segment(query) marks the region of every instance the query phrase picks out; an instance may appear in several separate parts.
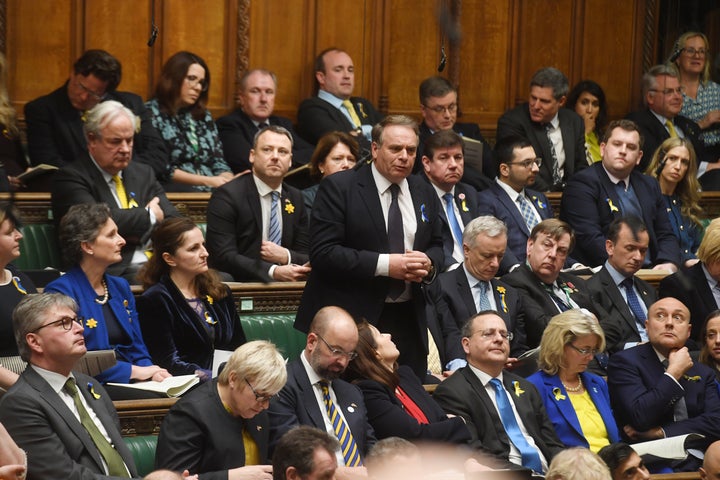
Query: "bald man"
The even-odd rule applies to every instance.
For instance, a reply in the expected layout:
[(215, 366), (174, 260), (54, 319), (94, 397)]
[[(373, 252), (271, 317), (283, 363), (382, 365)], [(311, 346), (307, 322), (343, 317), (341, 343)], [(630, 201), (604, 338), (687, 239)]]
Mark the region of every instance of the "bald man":
[(702, 467), (698, 469), (702, 480), (716, 480), (720, 479), (720, 441), (715, 441), (706, 450)]

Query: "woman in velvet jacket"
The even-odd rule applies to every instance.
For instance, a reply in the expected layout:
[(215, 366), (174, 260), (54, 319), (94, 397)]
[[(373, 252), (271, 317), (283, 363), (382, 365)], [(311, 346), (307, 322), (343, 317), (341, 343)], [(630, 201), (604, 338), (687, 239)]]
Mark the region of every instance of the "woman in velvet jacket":
[(152, 236), (154, 254), (139, 273), (139, 278), (146, 288), (145, 293), (136, 301), (143, 335), (153, 360), (174, 375), (198, 374), (203, 381), (211, 377), (214, 349), (233, 350), (246, 341), (230, 289), (222, 283), (214, 271), (208, 269), (207, 260), (208, 256), (202, 232), (189, 218), (168, 218), (158, 226)]
[(372, 426), (378, 439), (390, 437), (399, 437), (408, 440), (442, 441), (462, 444), (470, 440), (470, 433), (461, 417), (447, 415), (425, 390), (419, 379), (408, 366), (398, 366), (396, 360), (400, 354), (389, 334), (380, 333), (375, 327), (363, 320), (358, 326), (359, 339), (356, 349), (357, 357), (350, 362), (346, 370), (347, 378), (359, 387), (363, 394), (367, 410), (368, 421)]

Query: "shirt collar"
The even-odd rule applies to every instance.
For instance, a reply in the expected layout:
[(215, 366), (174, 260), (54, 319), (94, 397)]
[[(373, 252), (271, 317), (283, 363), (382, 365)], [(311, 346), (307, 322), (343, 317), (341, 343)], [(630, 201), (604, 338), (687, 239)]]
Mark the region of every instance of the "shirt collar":
[(548, 124), (552, 126), (553, 129), (557, 129), (559, 126), (559, 111), (558, 111)]
[[(378, 171), (376, 167), (374, 161), (371, 165), (371, 171), (378, 191), (381, 195), (385, 193), (390, 187), (392, 183)], [(399, 183), (400, 190), (403, 195), (409, 195), (409, 189), (406, 178), (404, 178), (401, 183)]]
[[(112, 179), (113, 177), (114, 176), (109, 173), (100, 167), (92, 156), (93, 155), (89, 155), (90, 158), (92, 162), (99, 171), (103, 177), (105, 181), (105, 183), (109, 183)], [(118, 172), (118, 176), (122, 179), (123, 175), (122, 171)]]
[(606, 261), (604, 265), (606, 269), (610, 275), (616, 285), (619, 286), (626, 278), (612, 266), (609, 262), (610, 261)]
[(503, 384), (503, 376), (502, 372), (496, 377), (494, 377), (475, 367), (468, 362), (468, 365), (473, 372), (478, 378), (481, 382), (485, 388), (492, 378), (496, 378)]
[(318, 98), (319, 98), (331, 104), (336, 108), (340, 108), (342, 105), (344, 100), (324, 90), (320, 89), (318, 92)]
[(606, 173), (613, 184), (617, 184), (618, 182), (622, 182), (625, 186), (626, 191), (629, 185), (630, 181), (630, 180), (629, 176), (624, 179), (620, 179), (620, 178), (615, 176), (608, 171), (605, 167), (605, 166), (601, 164), (602, 167), (605, 172)]
[(51, 387), (55, 392), (59, 394), (63, 389), (68, 378), (74, 378), (72, 374), (70, 376), (66, 376), (52, 371), (41, 368), (36, 365), (32, 365), (32, 367)]
[(523, 188), (520, 192), (515, 190), (508, 184), (502, 181), (498, 178), (496, 178), (496, 182), (500, 188), (504, 190), (508, 195), (513, 202), (517, 201), (518, 196), (526, 194)]
[(253, 173), (253, 178), (260, 197), (264, 197), (273, 191), (276, 191), (281, 194), (282, 192), (282, 185), (276, 189), (273, 189), (265, 183), (260, 179)]
[(709, 273), (706, 267), (703, 263), (702, 265), (702, 269), (706, 279), (711, 287), (711, 291), (716, 286), (718, 285), (718, 281), (713, 278)]
[[(310, 364), (307, 358), (306, 354), (306, 350), (303, 350), (300, 355), (302, 363), (308, 376), (311, 385), (314, 385), (324, 379), (317, 374)], [(332, 381), (328, 381), (329, 385)]]
[(664, 128), (665, 126), (667, 121), (670, 120), (672, 124), (672, 119), (669, 119), (659, 114), (651, 109), (649, 109), (653, 116), (658, 119), (663, 126)]

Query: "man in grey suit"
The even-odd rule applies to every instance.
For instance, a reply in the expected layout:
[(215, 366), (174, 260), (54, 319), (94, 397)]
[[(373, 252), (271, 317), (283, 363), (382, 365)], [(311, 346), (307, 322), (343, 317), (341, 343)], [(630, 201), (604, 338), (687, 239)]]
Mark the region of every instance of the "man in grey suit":
[(118, 417), (111, 400), (99, 383), (91, 377), (70, 370), (86, 351), (83, 333), (82, 319), (77, 316), (78, 307), (74, 300), (61, 294), (30, 294), (20, 302), (13, 313), (13, 325), (20, 356), (29, 364), (18, 381), (3, 398), (0, 404), (0, 420), (18, 445), (26, 451), (28, 460), (28, 479), (58, 478), (72, 480), (89, 480), (113, 477), (119, 478), (138, 477), (132, 456), (121, 437)]

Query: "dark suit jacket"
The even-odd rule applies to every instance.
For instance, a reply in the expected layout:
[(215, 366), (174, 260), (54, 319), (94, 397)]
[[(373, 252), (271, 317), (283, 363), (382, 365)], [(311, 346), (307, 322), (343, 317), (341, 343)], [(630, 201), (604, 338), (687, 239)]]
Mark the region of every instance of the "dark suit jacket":
[[(598, 319), (605, 332), (607, 350), (611, 352), (623, 350), (625, 344), (629, 342), (641, 342), (635, 318), (619, 289), (604, 266), (600, 271), (593, 275), (587, 282), (587, 287), (593, 301), (597, 305), (601, 306), (608, 315), (604, 318)], [(648, 309), (657, 299), (657, 294), (655, 288), (635, 275), (634, 282), (642, 300)], [(610, 323), (614, 324), (614, 328), (607, 327)], [(620, 333), (618, 337), (613, 336), (614, 332)]]
[[(637, 123), (643, 138), (643, 156), (640, 163), (635, 169), (641, 172), (644, 172), (653, 156), (656, 151), (665, 139), (671, 138), (665, 126), (653, 114), (650, 109), (646, 109), (630, 113), (625, 117)], [(704, 144), (700, 138), (701, 130), (699, 126), (693, 121), (681, 115), (677, 115), (673, 120), (674, 125), (678, 126), (693, 145), (697, 156), (698, 162), (705, 161), (713, 162), (717, 160), (706, 154)]]
[[(527, 378), (538, 389), (549, 418), (561, 442), (567, 447), (572, 447), (576, 446), (589, 448), (589, 444), (584, 435), (576, 412), (572, 402), (558, 375), (549, 375), (543, 371), (539, 371)], [(606, 381), (601, 377), (588, 372), (582, 372), (580, 376), (590, 398), (602, 419), (606, 429), (610, 444), (620, 441), (619, 433), (610, 404), (610, 399)]]
[[(525, 263), (527, 244), (530, 232), (523, 218), (516, 205), (507, 194), (498, 184), (494, 181), (491, 187), (479, 193), (478, 198), (478, 215), (491, 215), (504, 222), (508, 229), (507, 236), (507, 248), (500, 266), (499, 275), (506, 274), (513, 265)], [(526, 188), (525, 192), (528, 200), (540, 217), (541, 221), (554, 216), (552, 207), (545, 195), (538, 191)]]
[[(270, 442), (271, 452), (281, 437), (294, 426), (301, 425), (308, 425), (325, 431), (324, 414), (317, 403), (314, 391), (301, 360), (298, 358), (288, 364), (287, 368), (288, 378), (286, 384), (276, 397), (271, 401), (268, 411), (270, 422)], [(340, 379), (332, 380), (331, 386), (337, 399), (336, 408), (341, 410), (363, 459), (376, 440), (372, 426), (368, 423), (367, 411), (362, 394), (358, 387)]]
[[(298, 133), (308, 142), (315, 145), (324, 134), (334, 131), (350, 132), (355, 128), (342, 112), (329, 103), (316, 96), (302, 101), (298, 109)], [(384, 116), (377, 112), (369, 100), (361, 97), (351, 97), (350, 100), (354, 107), (362, 125), (376, 125)]]
[[(29, 155), (33, 165), (44, 163), (62, 167), (85, 155), (87, 151), (87, 142), (82, 130), (83, 124), (81, 113), (73, 107), (67, 95), (67, 81), (63, 86), (52, 92), (27, 103), (24, 110), (27, 124), (27, 138)], [(114, 91), (107, 94), (106, 100), (115, 100), (127, 107), (140, 117), (141, 125), (140, 131), (135, 134), (133, 148), (133, 159), (150, 166), (159, 180), (168, 178), (169, 153), (162, 138), (152, 124), (150, 111), (145, 108), (142, 98), (133, 93)]]
[[(443, 408), (448, 413), (464, 417), (471, 434), (471, 446), (507, 461), (510, 451), (510, 442), (497, 411), (485, 388), (471, 368), (467, 366), (458, 370), (438, 386), (433, 397)], [(548, 417), (538, 392), (532, 384), (520, 376), (503, 371), (503, 383), (517, 410), (518, 414), (527, 430), (548, 462), (564, 447), (558, 438)], [(514, 392), (524, 390), (519, 396)]]
[(659, 285), (658, 293), (660, 298), (673, 297), (681, 301), (690, 310), (692, 328), (691, 339), (702, 343), (702, 327), (708, 315), (719, 308), (713, 295), (702, 268), (703, 263), (699, 262), (686, 270), (681, 270), (662, 279)]
[(448, 418), (443, 410), (424, 389), (414, 372), (408, 366), (400, 366), (398, 370), (399, 380), (399, 386), (426, 416), (429, 424), (421, 424), (406, 411), (392, 389), (376, 381), (367, 379), (358, 381), (357, 385), (363, 394), (368, 414), (368, 419), (379, 439), (390, 437), (398, 437), (410, 440), (462, 443), (466, 443), (470, 438), (470, 434), (463, 420), (458, 417)]
[(86, 151), (78, 159), (62, 168), (56, 173), (52, 193), (53, 218), (58, 223), (72, 205), (84, 203), (106, 203), (110, 208), (112, 217), (118, 227), (119, 233), (127, 242), (122, 251), (122, 262), (109, 268), (107, 272), (114, 275), (121, 273), (130, 262), (134, 251), (138, 245), (144, 244), (149, 238), (154, 228), (150, 221), (150, 215), (144, 208), (153, 197), (158, 197), (166, 218), (180, 215), (172, 203), (168, 200), (162, 187), (155, 178), (149, 166), (132, 160), (123, 172), (123, 184), (128, 195), (136, 200), (138, 207), (126, 209), (119, 208), (108, 184)]
[[(258, 129), (246, 113), (239, 108), (229, 114), (217, 119), (216, 123), (223, 148), (225, 160), (235, 174), (252, 168), (249, 162), (249, 153), (252, 148), (254, 137)], [(292, 134), (293, 140), (292, 155), (293, 167), (301, 166), (308, 163), (314, 151), (314, 147), (306, 142), (295, 132), (291, 121), (284, 117), (272, 115), (266, 121), (271, 125), (277, 125), (286, 129)]]
[[(0, 404), (0, 421), (20, 448), (26, 451), (28, 463), (28, 479), (59, 478), (70, 480), (92, 480), (118, 478), (106, 476), (101, 455), (87, 431), (53, 389), (32, 367), (28, 366), (16, 384), (4, 395)], [(113, 444), (125, 463), (132, 477), (138, 477), (133, 458), (121, 437), (119, 419), (110, 398), (97, 380), (80, 373), (74, 373), (79, 392), (104, 426)], [(100, 397), (96, 399), (89, 393), (89, 384)]]
[[(597, 162), (582, 172), (577, 174), (567, 185), (562, 195), (560, 217), (575, 229), (576, 247), (572, 255), (587, 266), (601, 266), (607, 258), (605, 247), (606, 236), (610, 223), (615, 219), (623, 215), (616, 187), (611, 181), (603, 167), (601, 162)], [(649, 250), (652, 264), (669, 262), (680, 265), (680, 252), (678, 240), (672, 229), (658, 182), (655, 178), (633, 171), (630, 176), (630, 183), (640, 203), (643, 217), (650, 239)]]
[(228, 480), (227, 470), (245, 466), (245, 452), (243, 440), (243, 429), (247, 430), (257, 445), (261, 464), (269, 464), (270, 457), (268, 453), (269, 438), (268, 415), (265, 410), (250, 419), (235, 417), (226, 411), (217, 391), (217, 379), (205, 383), (183, 396), (169, 411), (163, 420), (158, 438), (155, 460), (155, 469), (168, 469), (180, 472), (186, 469), (199, 475), (201, 480)]
[[(498, 120), (497, 133), (497, 139), (500, 140), (511, 135), (517, 135), (526, 139), (531, 142), (537, 156), (544, 160), (534, 183), (535, 190), (548, 191), (553, 187), (552, 172), (552, 154), (546, 131), (543, 125), (531, 121), (527, 102), (504, 113)], [(563, 183), (567, 182), (573, 175), (587, 166), (587, 162), (584, 141), (584, 124), (581, 118), (573, 111), (561, 107), (558, 112), (565, 156)]]
[[(390, 277), (374, 276), (379, 254), (390, 251), (382, 208), (371, 168), (363, 167), (333, 174), (322, 181), (313, 207), (310, 227), (311, 245), (310, 255), (312, 270), (303, 293), (295, 324), (298, 330), (306, 332), (316, 312), (327, 304), (341, 306), (356, 318), (364, 318), (374, 325), (379, 320), (390, 285)], [(416, 176), (410, 175), (407, 179), (416, 217), (417, 226), (413, 249), (425, 252), (437, 269), (443, 264), (442, 239), (438, 198), (431, 186)], [(412, 293), (421, 341), (427, 346), (427, 332), (423, 297), (419, 284), (413, 283)]]
[[(645, 431), (658, 426), (663, 428), (667, 437), (691, 433), (699, 433), (706, 436), (707, 445), (720, 438), (720, 398), (715, 375), (711, 369), (703, 364), (696, 362), (677, 383), (665, 373), (663, 368), (650, 342), (617, 353), (610, 357), (608, 369), (608, 383), (611, 401), (619, 426), (630, 425), (638, 431)], [(674, 404), (684, 395), (689, 419), (675, 422), (673, 418)]]
[[(207, 234), (206, 238), (210, 267), (230, 273), (236, 281), (273, 281), (267, 273), (272, 264), (259, 258), (262, 239), (262, 214), (259, 195), (252, 174), (247, 174), (233, 180), (214, 190), (208, 204), (207, 215)], [(282, 205), (282, 234), (281, 245), (290, 250), (292, 263), (303, 264), (308, 260), (307, 218), (301, 191), (283, 183), (280, 201)]]

